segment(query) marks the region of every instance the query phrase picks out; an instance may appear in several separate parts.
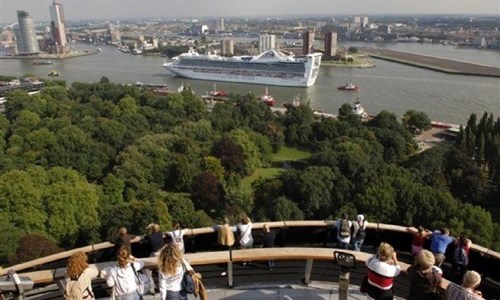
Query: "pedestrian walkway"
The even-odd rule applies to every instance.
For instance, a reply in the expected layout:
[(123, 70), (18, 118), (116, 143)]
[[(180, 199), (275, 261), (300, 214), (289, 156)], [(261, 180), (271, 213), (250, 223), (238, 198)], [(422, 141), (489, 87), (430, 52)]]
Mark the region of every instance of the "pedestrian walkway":
[[(236, 287), (232, 289), (208, 289), (208, 298), (211, 300), (243, 300), (248, 299), (271, 300), (334, 300), (339, 299), (339, 293), (337, 284), (321, 282), (312, 282), (308, 285), (291, 285), (285, 284), (281, 285), (277, 284), (270, 285), (258, 284), (250, 286), (246, 286)], [(348, 299), (355, 300), (366, 300), (367, 296), (359, 292), (359, 287), (355, 286), (350, 286), (349, 295)], [(157, 294), (155, 298), (153, 295), (144, 297), (144, 300), (148, 300), (159, 299)], [(191, 294), (187, 299), (192, 300), (196, 299)], [(394, 299), (403, 299), (396, 297)]]

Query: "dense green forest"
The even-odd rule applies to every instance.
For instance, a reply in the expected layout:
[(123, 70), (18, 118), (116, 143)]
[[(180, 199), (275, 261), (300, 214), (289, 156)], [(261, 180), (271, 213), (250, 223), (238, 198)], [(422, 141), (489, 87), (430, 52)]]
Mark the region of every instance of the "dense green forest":
[[(162, 97), (136, 87), (114, 84), (104, 77), (97, 83), (73, 83), (68, 87), (64, 81), (49, 81), (41, 93), (30, 96), (20, 91), (11, 92), (0, 119), (0, 264), (10, 264), (60, 250), (111, 239), (119, 226), (127, 226), (132, 233), (141, 234), (148, 223), (158, 222), (166, 231), (175, 220), (185, 227), (210, 226), (227, 214), (235, 219), (242, 213), (247, 213), (256, 221), (302, 219), (334, 219), (344, 211), (352, 215), (363, 212), (369, 221), (429, 227), (449, 226), (455, 235), (465, 233), (482, 246), (500, 249), (498, 216), (500, 211), (500, 120), (486, 113), (479, 121), (473, 114), (455, 145), (443, 144), (417, 154), (411, 131), (428, 128), (425, 114), (409, 110), (401, 122), (393, 113), (383, 111), (367, 123), (354, 116), (348, 103), (339, 108), (339, 119), (316, 119), (308, 106), (291, 107), (284, 115), (274, 113), (265, 105), (247, 96), (231, 95), (231, 101), (214, 105), (210, 114), (200, 98), (189, 91)], [(283, 162), (273, 158), (278, 151), (292, 148), (308, 152), (306, 158)], [(255, 178), (256, 173), (270, 169), (273, 175)]]

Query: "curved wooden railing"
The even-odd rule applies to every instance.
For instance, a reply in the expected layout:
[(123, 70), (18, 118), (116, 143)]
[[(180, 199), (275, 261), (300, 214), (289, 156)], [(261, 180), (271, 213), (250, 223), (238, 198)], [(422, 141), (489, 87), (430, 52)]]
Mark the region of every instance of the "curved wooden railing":
[[(114, 245), (109, 242), (102, 242), (104, 243), (95, 244), (55, 254), (19, 264), (4, 268), (5, 269), (0, 268), (0, 277), (6, 274), (8, 270), (14, 270), (17, 272), (36, 267), (41, 265), (68, 258), (73, 254), (80, 251), (88, 253), (113, 247)], [(325, 227), (333, 225), (334, 221), (287, 221), (265, 222), (253, 223), (253, 229), (262, 229), (263, 225), (267, 224), (272, 228), (306, 227)], [(367, 229), (382, 231), (390, 231), (402, 233), (408, 233), (408, 227), (396, 225), (379, 223), (367, 223)], [(471, 250), (494, 258), (500, 260), (500, 253), (473, 243)], [(188, 229), (186, 235), (192, 236), (215, 233), (214, 228), (210, 227)]]
[[(374, 254), (331, 248), (314, 248), (292, 247), (287, 247), (283, 248), (264, 248), (242, 249), (232, 251), (232, 261), (230, 258), (229, 251), (215, 251), (199, 253), (193, 253), (185, 254), (185, 258), (189, 261), (192, 266), (220, 264), (224, 264), (229, 262), (258, 261), (264, 261), (272, 259), (278, 261), (311, 260), (333, 261), (333, 251), (341, 251), (353, 254), (357, 262), (364, 262)], [(35, 284), (55, 282), (55, 280), (64, 278), (65, 274), (66, 268), (59, 268), (54, 269), (22, 273), (18, 275), (31, 278)], [(157, 257), (140, 258), (145, 264), (145, 268), (153, 269), (157, 268)], [(91, 265), (101, 270), (111, 266), (115, 263), (113, 262), (105, 262)], [(409, 264), (400, 261), (401, 268), (404, 272), (409, 266)]]

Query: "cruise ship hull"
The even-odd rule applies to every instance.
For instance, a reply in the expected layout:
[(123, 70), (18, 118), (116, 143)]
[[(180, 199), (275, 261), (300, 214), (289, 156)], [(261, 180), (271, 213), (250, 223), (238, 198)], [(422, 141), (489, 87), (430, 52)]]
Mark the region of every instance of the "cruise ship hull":
[(294, 77), (289, 78), (275, 77), (267, 77), (251, 75), (237, 74), (231, 74), (220, 72), (221, 73), (211, 72), (201, 72), (186, 68), (186, 69), (176, 67), (173, 63), (168, 63), (163, 66), (171, 72), (178, 76), (192, 79), (227, 82), (242, 83), (279, 86), (298, 87), (308, 87), (314, 84), (316, 78), (309, 78), (311, 79)]
[(315, 53), (297, 57), (282, 52), (278, 49), (270, 49), (256, 56), (223, 57), (215, 54), (199, 54), (190, 48), (190, 51), (173, 58), (171, 63), (164, 63), (163, 66), (171, 72), (178, 76), (193, 79), (267, 85), (298, 87), (308, 87), (314, 84), (318, 75), (321, 61), (321, 53)]

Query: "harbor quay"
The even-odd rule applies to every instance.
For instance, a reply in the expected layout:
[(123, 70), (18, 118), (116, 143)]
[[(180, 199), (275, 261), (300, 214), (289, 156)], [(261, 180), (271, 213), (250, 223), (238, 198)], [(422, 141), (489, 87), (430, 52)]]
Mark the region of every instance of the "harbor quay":
[(78, 51), (72, 51), (68, 53), (60, 54), (54, 54), (42, 53), (31, 55), (0, 55), (0, 59), (26, 59), (30, 60), (33, 59), (64, 59), (75, 58), (85, 56), (87, 56), (99, 53), (98, 49), (94, 51), (86, 50), (80, 50)]
[(384, 49), (366, 48), (362, 48), (361, 51), (368, 54), (370, 57), (413, 66), (451, 74), (476, 76), (495, 77), (500, 77), (500, 68), (448, 59), (424, 55), (399, 51)]

